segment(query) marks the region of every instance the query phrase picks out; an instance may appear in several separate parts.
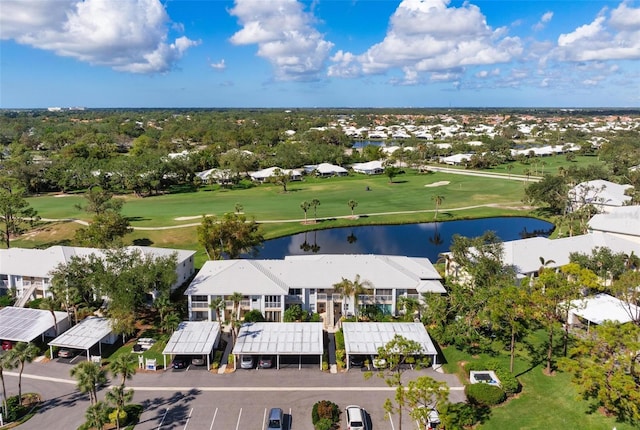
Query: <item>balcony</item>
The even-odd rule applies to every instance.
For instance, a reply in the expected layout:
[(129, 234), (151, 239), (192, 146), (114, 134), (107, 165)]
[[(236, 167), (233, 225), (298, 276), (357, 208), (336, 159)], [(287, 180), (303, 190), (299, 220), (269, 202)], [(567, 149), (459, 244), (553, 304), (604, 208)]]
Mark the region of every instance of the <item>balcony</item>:
[(302, 299), (302, 295), (286, 295), (285, 298), (285, 303), (297, 304), (301, 304), (303, 301)]
[(192, 301), (191, 304), (191, 308), (194, 309), (208, 309), (209, 307), (209, 303), (206, 301)]
[(393, 300), (393, 295), (359, 295), (358, 298), (360, 304), (391, 304)]
[[(248, 299), (244, 299), (240, 301), (240, 307), (243, 308), (250, 308), (251, 304), (251, 301)], [(225, 303), (226, 308), (229, 309), (234, 309), (234, 302), (230, 300), (226, 300)]]
[(279, 302), (265, 302), (265, 309), (275, 309), (280, 310), (281, 308), (281, 303)]

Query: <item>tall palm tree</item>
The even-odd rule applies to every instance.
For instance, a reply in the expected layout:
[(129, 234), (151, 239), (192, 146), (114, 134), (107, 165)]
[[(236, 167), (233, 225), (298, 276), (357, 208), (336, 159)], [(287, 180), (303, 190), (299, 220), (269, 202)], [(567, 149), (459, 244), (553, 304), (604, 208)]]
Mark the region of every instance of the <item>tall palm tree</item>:
[(343, 302), (343, 309), (344, 307), (344, 302), (346, 297), (352, 297), (354, 305), (354, 314), (358, 319), (358, 296), (365, 293), (366, 289), (372, 289), (373, 285), (370, 281), (361, 279), (358, 273), (353, 280), (354, 281), (344, 278), (339, 282), (333, 285), (335, 291), (342, 296)]
[(165, 318), (162, 324), (162, 332), (172, 332), (176, 330), (180, 325), (181, 319), (177, 312), (170, 312)]
[(238, 292), (234, 292), (230, 297), (230, 299), (233, 303), (233, 311), (235, 314), (235, 318), (236, 320), (240, 320), (241, 308), (241, 303), (244, 297), (242, 293)]
[(116, 428), (119, 430), (120, 428), (120, 415), (127, 403), (131, 401), (134, 394), (134, 390), (125, 390), (124, 385), (116, 386), (106, 393), (105, 400), (115, 406), (116, 418)]
[(106, 371), (101, 368), (99, 364), (89, 361), (83, 361), (70, 370), (70, 375), (77, 380), (77, 386), (80, 392), (89, 394), (90, 401), (91, 405), (95, 405), (97, 402), (97, 387), (102, 384), (106, 383), (107, 379), (106, 375)]
[(138, 361), (134, 355), (130, 354), (122, 354), (117, 356), (111, 361), (109, 365), (109, 369), (114, 377), (121, 376), (121, 380), (120, 387), (124, 388), (125, 386), (126, 380), (131, 379), (136, 372)]
[(350, 207), (351, 211), (352, 217), (354, 217), (354, 208), (358, 206), (358, 202), (356, 200), (350, 199), (348, 202), (348, 206)]
[(19, 367), (18, 392), (19, 403), (22, 405), (21, 386), (21, 381), (25, 363), (30, 363), (39, 355), (39, 349), (34, 344), (25, 342), (19, 342), (8, 352), (9, 358), (7, 359), (13, 361), (14, 365)]
[(440, 195), (435, 195), (430, 198), (435, 202), (436, 209), (435, 207), (434, 221), (436, 219), (437, 219), (439, 208), (445, 198), (444, 196)]
[(157, 310), (160, 321), (161, 330), (163, 330), (162, 328), (164, 320), (169, 313), (173, 310), (173, 305), (168, 294), (161, 294), (154, 302), (154, 306)]
[(58, 307), (58, 303), (54, 298), (50, 297), (44, 297), (40, 303), (40, 309), (47, 310), (51, 313), (54, 323), (53, 327), (54, 331), (54, 337), (58, 336), (57, 318), (55, 312)]
[(320, 204), (320, 201), (317, 199), (313, 199), (310, 204), (313, 207), (314, 211), (314, 222), (317, 222), (317, 208)]
[(5, 382), (3, 372), (5, 369), (8, 370), (15, 368), (15, 364), (12, 360), (10, 354), (0, 355), (0, 380), (2, 384), (3, 403), (4, 413), (5, 417), (7, 414), (7, 410), (6, 397), (7, 399)]
[(311, 205), (309, 202), (305, 201), (303, 201), (300, 206), (304, 213), (304, 223), (306, 226), (307, 222), (307, 213)]
[(212, 300), (210, 305), (210, 309), (214, 310), (219, 326), (221, 326), (223, 321), (223, 316), (224, 304), (225, 302), (223, 297), (219, 296)]
[(109, 421), (107, 405), (103, 402), (97, 402), (94, 404), (90, 405), (85, 414), (85, 418), (87, 419), (87, 423), (91, 428), (95, 428), (99, 430), (102, 430)]

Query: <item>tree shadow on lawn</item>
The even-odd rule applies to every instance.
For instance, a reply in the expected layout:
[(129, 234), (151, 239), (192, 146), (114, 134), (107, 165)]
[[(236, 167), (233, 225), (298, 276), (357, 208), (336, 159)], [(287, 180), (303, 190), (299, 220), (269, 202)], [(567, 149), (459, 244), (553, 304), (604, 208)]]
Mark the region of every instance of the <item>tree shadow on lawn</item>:
[(134, 239), (133, 241), (133, 245), (136, 246), (151, 246), (155, 243), (153, 241), (148, 238), (140, 238), (138, 239)]
[(151, 219), (149, 218), (137, 216), (132, 216), (134, 217), (127, 217), (126, 219), (130, 222), (148, 221)]

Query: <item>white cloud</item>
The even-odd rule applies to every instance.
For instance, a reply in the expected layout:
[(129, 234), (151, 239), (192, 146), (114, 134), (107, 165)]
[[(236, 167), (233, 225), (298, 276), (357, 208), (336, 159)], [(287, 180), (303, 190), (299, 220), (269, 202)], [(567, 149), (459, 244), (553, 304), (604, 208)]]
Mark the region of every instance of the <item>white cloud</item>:
[(158, 0), (9, 0), (2, 0), (3, 12), (0, 18), (0, 35), (2, 39), (13, 39), (19, 43), (54, 52), (58, 55), (72, 58), (95, 65), (111, 67), (115, 70), (136, 73), (156, 73), (169, 71), (189, 48), (200, 43), (183, 36), (169, 42), (167, 35), (170, 19), (162, 3)]
[(558, 37), (557, 48), (550, 54), (553, 58), (563, 61), (578, 61), (635, 60), (640, 59), (640, 8), (633, 8), (623, 1), (616, 9), (611, 10), (607, 17), (607, 10), (603, 10), (591, 23), (580, 26), (570, 33), (562, 34)]
[(225, 60), (223, 58), (222, 60), (216, 63), (210, 63), (210, 65), (213, 69), (218, 70), (225, 70), (226, 68)]
[(383, 41), (370, 47), (365, 53), (358, 55), (342, 52), (332, 58), (334, 64), (329, 67), (328, 76), (350, 77), (365, 74), (381, 74), (393, 69), (400, 69), (404, 71), (406, 83), (414, 83), (419, 81), (417, 74), (435, 72), (440, 76), (448, 76), (447, 71), (465, 66), (486, 65), (508, 62), (522, 54), (523, 49), (519, 37), (505, 37), (506, 28), (493, 29), (487, 25), (485, 17), (477, 6), (465, 3), (460, 8), (448, 7), (450, 0), (403, 0), (391, 17), (389, 29)]
[(554, 15), (552, 11), (547, 11), (549, 12), (544, 13), (540, 19), (532, 28), (536, 31), (540, 31), (544, 29), (549, 22), (550, 22)]
[(238, 18), (242, 28), (231, 37), (231, 42), (237, 45), (258, 44), (258, 55), (268, 60), (274, 68), (274, 73), (277, 80), (312, 80), (317, 79), (318, 72), (323, 68), (333, 46), (331, 42), (324, 40), (323, 36), (312, 25), (316, 19), (309, 13), (304, 12), (302, 4), (295, 0), (236, 0), (234, 8), (230, 10), (230, 14)]

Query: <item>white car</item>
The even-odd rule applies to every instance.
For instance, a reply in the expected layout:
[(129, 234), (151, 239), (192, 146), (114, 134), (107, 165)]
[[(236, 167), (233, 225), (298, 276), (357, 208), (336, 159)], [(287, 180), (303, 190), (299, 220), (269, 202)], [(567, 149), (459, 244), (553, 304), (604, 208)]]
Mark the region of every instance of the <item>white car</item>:
[(240, 366), (243, 369), (252, 369), (254, 366), (254, 359), (252, 355), (242, 355), (241, 359)]
[(347, 430), (367, 430), (365, 418), (363, 411), (361, 407), (356, 405), (350, 405), (346, 407), (345, 412), (347, 423)]

